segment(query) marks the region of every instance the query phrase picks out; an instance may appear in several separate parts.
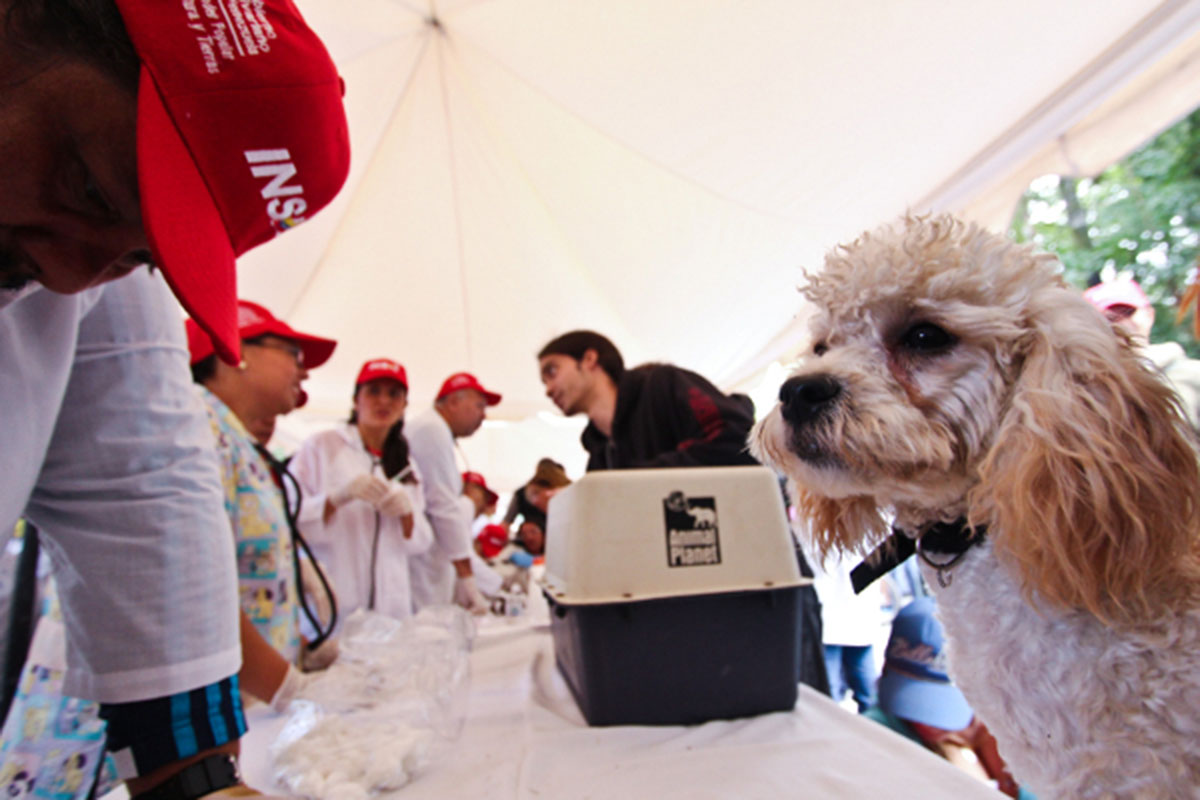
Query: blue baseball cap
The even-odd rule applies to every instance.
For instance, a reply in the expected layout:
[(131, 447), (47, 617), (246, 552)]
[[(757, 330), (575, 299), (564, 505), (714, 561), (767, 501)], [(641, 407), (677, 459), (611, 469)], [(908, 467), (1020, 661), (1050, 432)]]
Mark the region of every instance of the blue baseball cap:
[(948, 730), (961, 730), (969, 725), (974, 714), (962, 693), (952, 682), (946, 670), (943, 628), (935, 616), (936, 606), (932, 597), (917, 598), (899, 611), (894, 620), (886, 651), (884, 668), (878, 684), (879, 707), (900, 718)]

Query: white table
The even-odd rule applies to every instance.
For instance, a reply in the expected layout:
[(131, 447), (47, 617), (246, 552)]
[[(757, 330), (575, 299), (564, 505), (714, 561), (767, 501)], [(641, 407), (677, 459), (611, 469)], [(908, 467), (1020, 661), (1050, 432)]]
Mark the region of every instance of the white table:
[[(692, 726), (646, 726), (588, 727), (555, 665), (545, 602), (534, 602), (525, 616), (513, 619), (490, 617), (482, 619), (471, 656), (469, 705), (461, 737), (439, 748), (426, 772), (391, 797), (407, 800), (687, 800), (779, 800), (783, 797), (939, 800), (1002, 800), (1003, 795), (875, 722), (857, 716), (803, 685), (793, 711)], [(247, 783), (263, 791), (283, 792), (273, 783), (267, 750), (285, 721), (261, 705), (247, 710), (249, 731), (242, 741), (242, 770)], [(124, 788), (107, 794), (103, 800), (127, 800)]]
[[(587, 727), (555, 666), (549, 628), (536, 623), (538, 608), (525, 620), (485, 619), (471, 655), (472, 676), (469, 706), (462, 736), (437, 755), (425, 773), (392, 796), (414, 800), (459, 798), (497, 800), (698, 800), (704, 798), (778, 800), (783, 797), (949, 800), (998, 800), (1003, 796), (923, 749), (871, 721), (862, 719), (803, 686), (794, 711), (686, 727)], [(275, 790), (265, 752), (283, 722), (260, 706), (248, 712), (250, 731), (243, 740), (243, 770), (248, 783), (264, 791)], [(109, 794), (111, 800), (124, 797), (123, 791)]]

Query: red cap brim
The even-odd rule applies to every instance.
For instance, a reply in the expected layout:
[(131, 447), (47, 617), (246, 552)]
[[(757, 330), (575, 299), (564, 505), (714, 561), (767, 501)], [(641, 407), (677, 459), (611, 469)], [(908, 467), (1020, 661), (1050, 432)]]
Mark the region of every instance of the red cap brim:
[[(304, 356), (304, 365), (306, 369), (313, 369), (322, 365), (330, 358), (338, 342), (334, 340), (297, 331), (285, 322), (271, 316), (258, 323), (244, 327), (239, 332), (239, 337), (244, 340), (268, 334), (293, 341), (301, 348)], [(266, 309), (259, 307), (260, 311), (266, 313)]]
[[(296, 342), (303, 351), (305, 369), (313, 369), (322, 365), (330, 358), (338, 343), (334, 340), (303, 333), (295, 330), (282, 321), (271, 317), (259, 324), (248, 326), (238, 331), (239, 345), (241, 340), (252, 338), (266, 334), (271, 334)], [(207, 330), (202, 329), (194, 318), (188, 320), (186, 324), (191, 364), (196, 364), (214, 354), (214, 340)]]
[(300, 333), (293, 331), (288, 337), (297, 342), (303, 351), (305, 360), (304, 365), (306, 369), (312, 369), (321, 366), (330, 358), (337, 344), (336, 340), (332, 340)]
[(211, 337), (218, 356), (229, 364), (240, 362), (240, 339), (237, 328), (235, 255), (226, 229), (206, 184), (165, 109), (153, 79), (143, 67), (140, 77), (137, 124), (139, 185), (144, 228), (156, 262), (183, 307)]

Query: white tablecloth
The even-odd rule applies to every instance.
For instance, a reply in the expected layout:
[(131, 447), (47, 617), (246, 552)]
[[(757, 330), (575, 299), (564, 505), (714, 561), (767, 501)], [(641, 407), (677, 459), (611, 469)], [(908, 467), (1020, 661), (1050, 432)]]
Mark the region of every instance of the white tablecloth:
[[(472, 681), (467, 718), (460, 738), (438, 754), (423, 775), (391, 796), (416, 800), (453, 798), (499, 800), (700, 800), (704, 798), (778, 800), (783, 797), (939, 800), (1000, 800), (1003, 796), (939, 758), (872, 721), (865, 720), (803, 686), (794, 711), (685, 727), (587, 727), (554, 663), (552, 642), (546, 625), (534, 624), (535, 619), (485, 619), (471, 655)], [(247, 712), (250, 731), (243, 740), (242, 768), (248, 784), (265, 791), (277, 791), (265, 752), (284, 721), (260, 706)], [(124, 797), (123, 791), (108, 796), (112, 800)]]

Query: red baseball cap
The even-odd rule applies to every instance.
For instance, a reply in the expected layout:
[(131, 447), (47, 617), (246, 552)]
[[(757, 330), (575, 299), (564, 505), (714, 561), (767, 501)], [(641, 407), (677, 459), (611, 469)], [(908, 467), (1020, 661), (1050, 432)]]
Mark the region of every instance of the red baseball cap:
[(1138, 309), (1150, 306), (1150, 302), (1138, 283), (1131, 279), (1119, 279), (1103, 282), (1091, 287), (1084, 292), (1084, 297), (1102, 312), (1116, 305), (1123, 305)]
[(501, 395), (485, 389), (471, 373), (461, 372), (452, 375), (444, 381), (436, 397), (439, 400), (456, 391), (467, 389), (473, 389), (481, 393), (490, 407), (499, 403), (502, 399)]
[(462, 479), (464, 484), (470, 483), (477, 485), (484, 490), (487, 501), (490, 505), (498, 500), (498, 494), (489, 488), (484, 478), (480, 473), (472, 471), (462, 472)]
[(330, 202), (343, 185), (349, 170), (349, 136), (342, 101), (343, 85), (327, 52), (290, 0), (214, 3), (115, 0), (141, 64), (138, 94), (137, 147), (142, 220), (154, 259), (185, 309), (212, 338), (219, 357), (230, 363), (239, 362), (240, 336), (236, 303), (235, 258), (314, 214)]
[(508, 541), (508, 532), (503, 525), (496, 524), (487, 524), (475, 538), (480, 546), (480, 554), (485, 558), (492, 558), (499, 554)]
[(405, 368), (398, 362), (384, 358), (366, 361), (360, 370), (355, 382), (356, 387), (373, 380), (380, 379), (392, 379), (402, 384), (407, 392), (408, 384)]
[[(305, 369), (313, 369), (328, 361), (337, 344), (334, 340), (299, 332), (275, 317), (265, 307), (249, 301), (239, 300), (237, 304), (237, 326), (238, 340), (250, 339), (261, 335), (270, 334), (296, 342), (303, 352)], [(213, 338), (194, 319), (190, 318), (186, 322), (190, 360), (193, 365), (211, 356), (215, 350)]]

